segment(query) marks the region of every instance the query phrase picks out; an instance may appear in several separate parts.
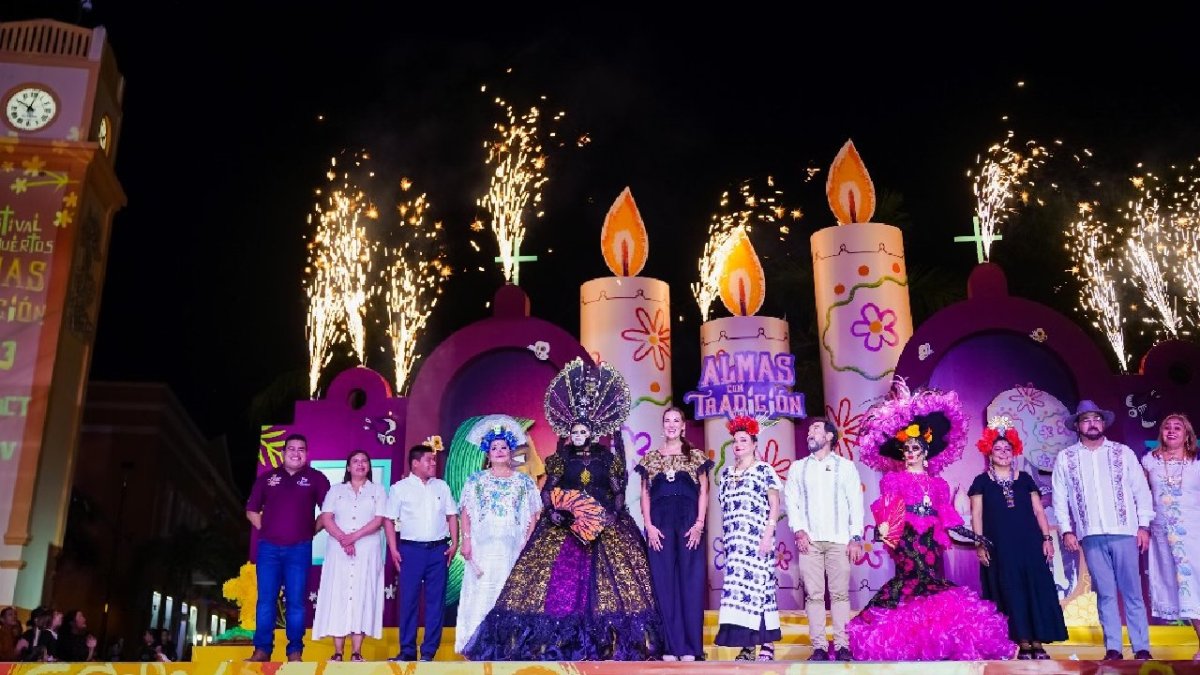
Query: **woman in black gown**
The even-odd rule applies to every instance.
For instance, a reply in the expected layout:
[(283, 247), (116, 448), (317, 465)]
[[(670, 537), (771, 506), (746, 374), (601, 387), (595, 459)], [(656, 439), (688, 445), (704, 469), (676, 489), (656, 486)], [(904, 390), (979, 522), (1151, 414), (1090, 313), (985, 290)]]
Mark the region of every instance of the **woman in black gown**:
[(1054, 555), (1053, 543), (1039, 491), (1031, 476), (1013, 468), (1014, 458), (1022, 453), (1022, 441), (1007, 417), (991, 420), (977, 446), (988, 459), (988, 469), (975, 478), (969, 490), (974, 530), (993, 542), (995, 548), (976, 547), (981, 566), (982, 596), (994, 602), (999, 610), (1008, 617), (1009, 638), (1019, 645), (1018, 659), (1049, 659), (1042, 643), (1067, 640), (1067, 633), (1057, 592), (1049, 565)]

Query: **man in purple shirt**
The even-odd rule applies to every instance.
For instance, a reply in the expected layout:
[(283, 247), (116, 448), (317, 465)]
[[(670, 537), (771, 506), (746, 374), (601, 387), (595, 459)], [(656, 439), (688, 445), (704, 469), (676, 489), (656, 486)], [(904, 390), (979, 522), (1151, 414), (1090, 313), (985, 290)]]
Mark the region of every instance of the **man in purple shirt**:
[(283, 454), (283, 465), (259, 476), (255, 482), (246, 506), (247, 518), (258, 531), (256, 631), (253, 640), (255, 649), (248, 661), (265, 662), (270, 660), (273, 649), (276, 618), (276, 602), (282, 587), (285, 594), (285, 629), (288, 640), (287, 661), (301, 661), (305, 623), (307, 577), (312, 555), (312, 540), (316, 532), (315, 515), (330, 488), (328, 478), (308, 465), (306, 438), (298, 433), (286, 437)]

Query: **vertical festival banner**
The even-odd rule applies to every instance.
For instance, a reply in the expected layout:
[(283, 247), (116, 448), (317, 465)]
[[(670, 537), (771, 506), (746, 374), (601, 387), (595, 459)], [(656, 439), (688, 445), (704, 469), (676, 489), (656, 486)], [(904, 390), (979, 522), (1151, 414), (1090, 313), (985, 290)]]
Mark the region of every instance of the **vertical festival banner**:
[[(22, 457), (42, 442), (48, 400), (70, 266), (72, 235), (80, 200), (78, 176), (71, 173), (81, 167), (78, 156), (46, 147), (46, 156), (27, 153), (0, 154), (0, 521), (9, 535), (15, 531), (10, 526), (14, 514), (21, 521), (11, 542), (7, 536), (0, 557), (5, 563), (4, 574), (20, 569), (10, 565), (21, 560), (21, 549), (27, 528), (37, 470), (36, 462), (22, 461)], [(0, 588), (12, 589), (7, 577)], [(18, 482), (29, 489), (18, 490)], [(6, 604), (12, 600), (0, 598)]]
[[(755, 315), (765, 299), (765, 275), (744, 229), (725, 262), (720, 284), (723, 303), (735, 315), (703, 322), (700, 335), (702, 365), (698, 389), (684, 396), (696, 419), (704, 421), (705, 449), (714, 462), (706, 521), (708, 608), (719, 607), (726, 559), (719, 494), (719, 471), (734, 462), (732, 440), (725, 423), (735, 415), (748, 415), (759, 419), (758, 458), (771, 465), (782, 482), (785, 478), (796, 456), (793, 418), (805, 417), (803, 395), (790, 392), (795, 382), (794, 356), (790, 354), (789, 328), (786, 320)], [(776, 571), (780, 609), (802, 609), (796, 590), (801, 584), (794, 543), (784, 517), (785, 511), (780, 493), (780, 510), (777, 522)]]
[[(901, 230), (893, 226), (869, 222), (875, 207), (874, 186), (852, 142), (847, 141), (834, 160), (827, 181), (827, 198), (839, 224), (816, 231), (811, 238), (819, 343), (827, 417), (837, 426), (840, 440), (835, 450), (841, 455), (854, 460), (864, 486), (864, 501), (868, 505), (878, 497), (879, 474), (861, 463), (858, 456), (859, 427), (869, 407), (888, 393), (898, 359), (913, 331)], [(867, 554), (854, 569), (851, 584), (851, 603), (859, 609), (891, 575), (890, 562), (882, 546), (875, 542), (869, 507), (865, 514)]]
[(629, 478), (626, 495), (629, 511), (640, 527), (644, 527), (641, 509), (641, 482), (632, 470), (647, 452), (661, 442), (662, 415), (672, 399), (671, 374), (671, 339), (669, 285), (664, 281), (638, 276), (648, 257), (648, 236), (630, 191), (627, 187), (617, 198), (606, 216), (601, 235), (601, 245), (605, 262), (615, 276), (589, 280), (580, 287), (580, 342), (596, 362), (605, 361), (621, 372), (629, 387), (632, 400), (631, 413), (622, 430)]

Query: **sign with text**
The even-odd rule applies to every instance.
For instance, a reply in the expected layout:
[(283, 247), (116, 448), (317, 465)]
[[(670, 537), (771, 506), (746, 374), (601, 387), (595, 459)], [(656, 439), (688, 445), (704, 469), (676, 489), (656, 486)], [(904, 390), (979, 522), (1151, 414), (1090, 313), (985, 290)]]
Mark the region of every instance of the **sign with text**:
[[(65, 245), (67, 228), (72, 227), (78, 208), (78, 181), (70, 177), (67, 168), (54, 165), (70, 161), (64, 155), (47, 158), (32, 155), (0, 163), (0, 495), (4, 495), (0, 508), (0, 515), (7, 521), (20, 458), (35, 397), (48, 395), (51, 369), (37, 365), (52, 363), (53, 354), (39, 354), (48, 313), (52, 316), (61, 315), (62, 307), (48, 307), (53, 301), (50, 296), (53, 261), (58, 248)], [(65, 267), (59, 273), (66, 274), (70, 270)]]
[(748, 415), (763, 419), (773, 419), (781, 417), (802, 418), (806, 416), (803, 393), (794, 393), (789, 389), (795, 382), (795, 358), (793, 354), (764, 351), (740, 351), (731, 353), (722, 352), (704, 357), (697, 391), (688, 392), (684, 397), (684, 401), (693, 405), (693, 414), (696, 419)]

